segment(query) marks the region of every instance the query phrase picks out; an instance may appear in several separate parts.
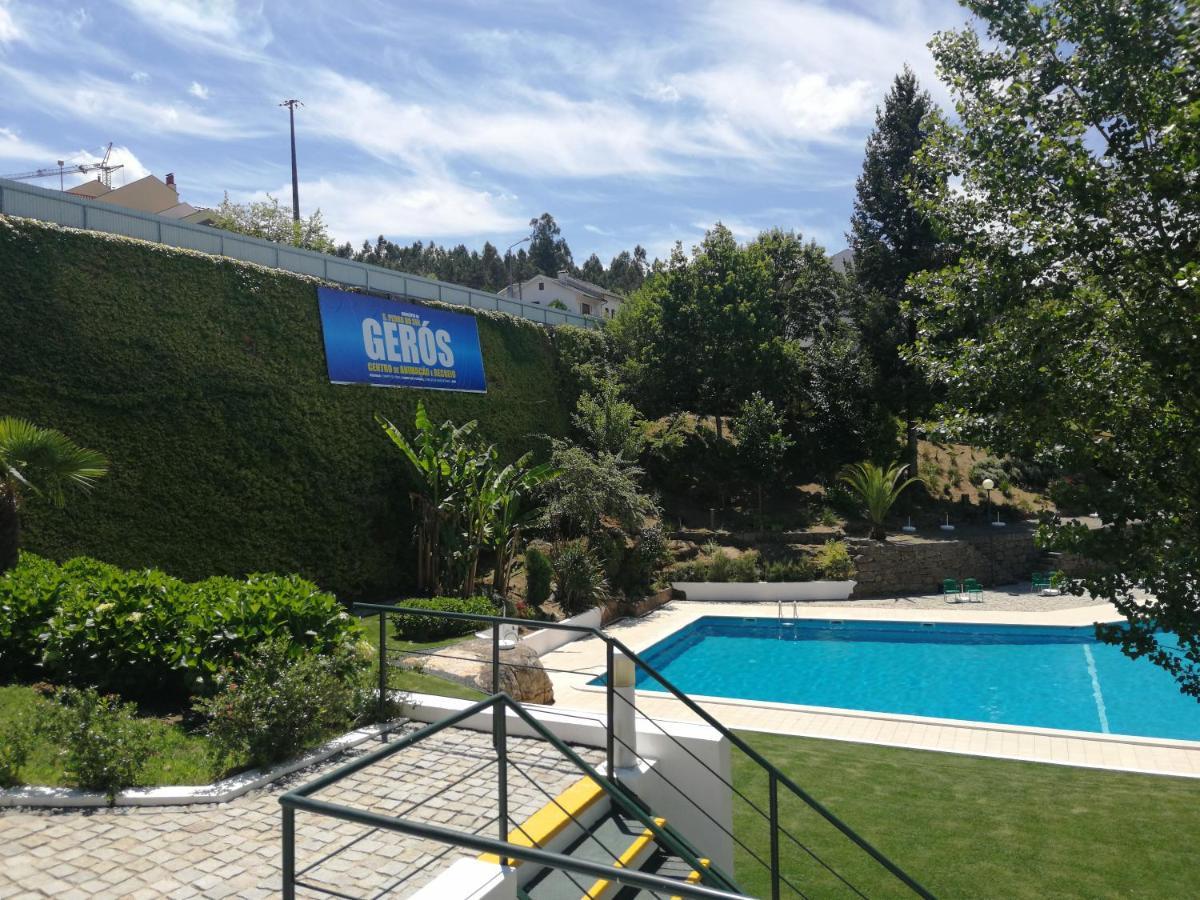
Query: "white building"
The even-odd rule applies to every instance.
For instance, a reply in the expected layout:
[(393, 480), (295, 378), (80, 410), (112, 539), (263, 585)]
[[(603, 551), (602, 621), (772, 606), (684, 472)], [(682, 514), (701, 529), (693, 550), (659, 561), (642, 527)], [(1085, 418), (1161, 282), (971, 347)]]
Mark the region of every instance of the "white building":
[(594, 284), (576, 278), (564, 271), (555, 276), (538, 275), (525, 281), (511, 285), (499, 292), (501, 296), (537, 305), (550, 306), (557, 302), (573, 313), (607, 319), (615, 316), (624, 300), (622, 296)]

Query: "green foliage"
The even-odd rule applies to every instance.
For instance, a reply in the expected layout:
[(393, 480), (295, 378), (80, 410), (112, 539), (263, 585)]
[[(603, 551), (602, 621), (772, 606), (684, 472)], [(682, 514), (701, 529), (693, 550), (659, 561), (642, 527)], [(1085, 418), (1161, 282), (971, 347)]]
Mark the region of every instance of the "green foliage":
[(551, 561), (554, 568), (555, 595), (559, 605), (566, 614), (573, 615), (587, 611), (608, 597), (608, 585), (601, 565), (585, 538), (561, 543), (555, 546), (551, 555)]
[(638, 459), (645, 444), (644, 423), (634, 405), (622, 399), (622, 387), (614, 378), (605, 378), (597, 385), (595, 393), (585, 393), (580, 398), (572, 421), (581, 437), (581, 442), (584, 447), (598, 453), (607, 453), (633, 462)]
[(571, 537), (592, 535), (600, 530), (606, 517), (627, 532), (637, 532), (646, 517), (657, 514), (657, 505), (641, 491), (638, 481), (643, 471), (639, 467), (607, 452), (594, 453), (566, 442), (555, 441), (551, 461), (560, 476), (547, 484), (545, 492), (545, 519), (551, 529), (561, 536)]
[(267, 193), (265, 200), (239, 204), (230, 200), (226, 192), (223, 200), (214, 210), (213, 227), (275, 242), (326, 253), (333, 253), (334, 246), (319, 208), (306, 218), (294, 221), (291, 206), (282, 206), (277, 198)]
[(51, 562), (29, 553), (23, 553), (17, 566), (0, 575), (0, 677), (31, 676), (41, 656), (42, 636), (58, 602), (58, 591), (62, 578), (60, 568)]
[(561, 271), (571, 271), (575, 267), (569, 246), (561, 235), (561, 228), (550, 213), (545, 212), (541, 216), (530, 220), (531, 236), (528, 253), (530, 262), (536, 271), (548, 276), (556, 276)]
[(784, 457), (794, 441), (784, 433), (782, 418), (777, 412), (773, 403), (765, 399), (761, 393), (756, 392), (751, 398), (742, 403), (736, 418), (730, 423), (737, 442), (737, 453), (740, 465), (757, 488), (758, 528), (763, 528), (763, 488), (780, 482), (786, 477), (783, 467)]
[(981, 486), (983, 481), (990, 478), (994, 482), (996, 489), (1003, 491), (1011, 486), (1008, 473), (1000, 461), (992, 458), (987, 458), (973, 465), (970, 472), (969, 479), (972, 484)]
[(39, 427), (28, 421), (13, 417), (2, 417), (0, 421), (0, 573), (17, 564), (20, 542), (20, 511), (25, 495), (43, 498), (59, 508), (64, 504), (66, 487), (89, 491), (96, 481), (107, 473), (107, 462), (99, 453), (79, 446), (59, 431)]
[[(1200, 495), (1200, 368), (1196, 364), (1196, 335), (1200, 326), (1200, 263), (1195, 236), (1200, 230), (1195, 174), (1200, 151), (1200, 33), (1194, 4), (1136, 0), (1116, 8), (1051, 0), (1033, 6), (969, 2), (985, 34), (955, 30), (936, 36), (932, 51), (955, 100), (958, 121), (943, 123), (922, 152), (931, 187), (920, 194), (924, 210), (963, 254), (958, 265), (924, 276), (917, 282), (924, 311), (915, 358), (945, 390), (960, 436), (1019, 458), (1050, 457), (1075, 479), (1074, 499), (1085, 509), (1098, 511), (1106, 527), (1092, 530), (1077, 522), (1045, 527), (1043, 544), (1106, 562), (1105, 570), (1071, 587), (1115, 602), (1128, 624), (1101, 631), (1132, 656), (1147, 656), (1173, 674), (1186, 692), (1200, 697), (1200, 589), (1195, 498)], [(1168, 632), (1178, 637), (1178, 649), (1158, 642)], [(970, 341), (958, 337), (972, 327), (979, 333)]]
[(606, 530), (592, 537), (592, 547), (601, 559), (605, 573), (606, 580), (612, 592), (623, 594), (631, 599), (645, 597), (653, 589), (659, 571), (665, 564), (668, 558), (667, 536), (659, 526), (642, 527), (632, 538), (619, 529)]
[(882, 540), (886, 536), (884, 522), (891, 508), (904, 490), (911, 485), (920, 482), (916, 477), (901, 481), (907, 467), (895, 463), (886, 470), (872, 462), (867, 461), (849, 466), (842, 474), (841, 481), (850, 487), (861, 506), (861, 510), (872, 526), (872, 536)]
[(844, 541), (835, 540), (831, 539), (825, 542), (813, 557), (813, 562), (817, 570), (823, 578), (834, 580), (850, 580), (856, 575), (854, 564), (847, 545)]
[(552, 587), (553, 573), (553, 566), (549, 557), (537, 547), (528, 547), (525, 552), (526, 594), (526, 601), (530, 606), (539, 607), (549, 599)]
[(309, 648), (322, 653), (356, 641), (361, 631), (333, 597), (296, 576), (252, 575), (242, 581), (219, 577), (190, 585), (156, 570), (129, 571), (87, 558), (72, 559), (60, 567), (26, 552), (18, 566), (0, 579), (0, 603), (17, 613), (0, 624), (5, 639), (0, 657), (6, 673), (31, 675), (38, 670), (59, 681), (117, 691), (128, 697), (170, 699), (206, 689), (219, 667), (267, 638), (285, 637), (296, 655)]
[(102, 694), (93, 688), (61, 688), (56, 695), (66, 713), (52, 726), (63, 747), (65, 772), (81, 789), (105, 792), (111, 805), (119, 791), (138, 784), (138, 776), (149, 748), (145, 733), (136, 721), (136, 704), (123, 703), (115, 696)]
[[(422, 643), (438, 641), (471, 634), (482, 629), (485, 623), (471, 620), (460, 620), (421, 615), (416, 612), (389, 615), (397, 639)], [(412, 608), (477, 615), (492, 616), (500, 614), (497, 604), (485, 597), (432, 597), (404, 600), (395, 604), (399, 608)]]
[(414, 588), (409, 545), (415, 518), (408, 496), (416, 481), (395, 464), (395, 450), (380, 438), (375, 411), (395, 422), (412, 422), (419, 398), (433, 420), (474, 421), (505, 463), (528, 451), (532, 434), (566, 435), (575, 398), (562, 389), (548, 329), (501, 314), (476, 313), (488, 381), (487, 395), (331, 385), (327, 378), (314, 280), (216, 257), (16, 219), (0, 217), (0, 346), (5, 347), (0, 379), (3, 413), (54, 424), (84, 445), (103, 448), (112, 466), (104, 485), (65, 515), (31, 502), (24, 511), (25, 547), (55, 560), (86, 553), (125, 567), (155, 566), (186, 580), (266, 570), (295, 572), (346, 599), (386, 598)]
[(245, 758), (256, 765), (266, 765), (287, 758), (327, 736), (347, 728), (366, 712), (373, 697), (368, 676), (370, 655), (355, 648), (344, 648), (338, 652), (293, 654), (288, 640), (280, 638), (263, 642), (220, 673), (221, 690), (215, 695), (197, 700), (194, 707), (207, 718), (207, 731), (219, 752), (228, 758)]
[(20, 772), (30, 755), (31, 734), (32, 724), (27, 716), (19, 715), (5, 721), (3, 731), (0, 735), (0, 788), (12, 787), (21, 783)]
[(818, 569), (813, 560), (807, 556), (798, 556), (785, 559), (769, 561), (763, 568), (763, 580), (770, 582), (802, 582), (815, 580), (820, 574)]

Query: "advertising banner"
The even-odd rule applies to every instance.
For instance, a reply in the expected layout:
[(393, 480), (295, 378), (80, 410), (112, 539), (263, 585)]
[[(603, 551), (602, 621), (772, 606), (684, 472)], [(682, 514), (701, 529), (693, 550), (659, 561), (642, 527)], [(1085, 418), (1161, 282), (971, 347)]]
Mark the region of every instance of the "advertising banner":
[(460, 314), (377, 297), (319, 287), (318, 298), (330, 381), (339, 384), (364, 384), (383, 387), (404, 387), (484, 393), (486, 384), (476, 318), (469, 314)]

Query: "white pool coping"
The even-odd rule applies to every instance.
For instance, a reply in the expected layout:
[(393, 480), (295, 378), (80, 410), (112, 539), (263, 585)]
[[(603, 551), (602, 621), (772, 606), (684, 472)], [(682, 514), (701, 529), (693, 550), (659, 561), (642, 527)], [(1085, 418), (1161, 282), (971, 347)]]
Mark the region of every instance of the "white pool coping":
[[(1200, 742), (1053, 729), (739, 699), (692, 696), (726, 726), (735, 729), (1146, 774), (1200, 778)], [(797, 618), (1040, 626), (1085, 626), (1107, 621), (1121, 621), (1121, 615), (1108, 604), (1047, 611), (1023, 611), (950, 608), (944, 609), (903, 609), (809, 605), (798, 610)], [(776, 604), (673, 602), (641, 619), (615, 622), (606, 629), (639, 654), (699, 618), (710, 616), (776, 618)], [(551, 673), (557, 705), (589, 710), (605, 709), (606, 690), (586, 683), (605, 670), (604, 646), (595, 639), (584, 639), (545, 655), (542, 662), (550, 669), (579, 670), (585, 674)], [(695, 722), (697, 717), (675, 698), (656, 691), (639, 692), (637, 706), (653, 718)]]

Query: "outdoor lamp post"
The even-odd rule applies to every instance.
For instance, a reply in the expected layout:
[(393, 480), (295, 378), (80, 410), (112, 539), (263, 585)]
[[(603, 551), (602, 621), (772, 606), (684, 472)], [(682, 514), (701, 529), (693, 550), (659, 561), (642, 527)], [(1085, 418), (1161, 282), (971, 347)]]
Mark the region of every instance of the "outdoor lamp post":
[(507, 295), (509, 299), (512, 299), (511, 289), (513, 285), (511, 257), (510, 255), (513, 248), (523, 243), (531, 241), (532, 236), (528, 236), (511, 244), (506, 250), (505, 255), (506, 273), (508, 277)]
[(981, 486), (987, 491), (988, 515), (989, 522), (991, 519), (992, 506), (991, 493), (995, 486), (993, 479), (989, 478), (985, 478), (983, 481)]

